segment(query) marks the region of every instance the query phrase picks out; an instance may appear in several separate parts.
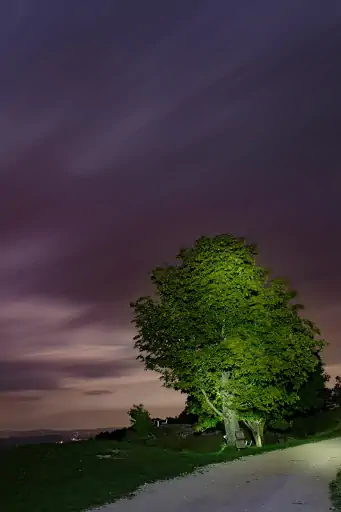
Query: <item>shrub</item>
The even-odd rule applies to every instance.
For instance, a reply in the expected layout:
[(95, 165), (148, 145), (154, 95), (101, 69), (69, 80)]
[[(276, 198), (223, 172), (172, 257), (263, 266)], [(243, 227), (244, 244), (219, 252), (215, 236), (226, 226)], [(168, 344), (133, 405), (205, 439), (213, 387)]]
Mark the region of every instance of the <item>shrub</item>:
[(331, 410), (321, 411), (313, 415), (301, 416), (296, 417), (293, 421), (292, 427), (290, 431), (290, 434), (297, 438), (301, 438), (320, 433), (329, 431), (335, 428), (340, 424), (341, 420), (341, 410), (338, 409)]
[(153, 430), (154, 425), (151, 419), (150, 414), (144, 407), (142, 403), (141, 405), (134, 405), (128, 412), (129, 417), (130, 415), (131, 428), (136, 434), (139, 437), (143, 438), (147, 437)]
[(341, 470), (337, 475), (336, 480), (332, 481), (330, 485), (331, 499), (333, 503), (335, 510), (341, 510)]
[(120, 442), (124, 440), (127, 436), (128, 430), (127, 428), (120, 428), (122, 429), (117, 429), (113, 431), (110, 431), (102, 432), (95, 437), (96, 440), (111, 440)]
[(146, 442), (149, 446), (156, 446), (163, 449), (178, 452), (182, 451), (200, 453), (215, 453), (219, 451), (223, 444), (223, 438), (222, 433), (219, 432), (213, 435), (197, 434), (188, 435), (188, 436), (184, 438), (180, 437), (176, 432), (169, 432), (165, 435)]

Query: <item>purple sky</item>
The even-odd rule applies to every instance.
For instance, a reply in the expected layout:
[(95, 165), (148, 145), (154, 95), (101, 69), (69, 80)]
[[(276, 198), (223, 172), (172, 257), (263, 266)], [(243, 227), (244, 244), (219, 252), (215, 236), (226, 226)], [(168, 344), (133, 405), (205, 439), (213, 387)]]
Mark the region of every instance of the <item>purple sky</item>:
[(259, 244), (262, 262), (292, 281), (310, 317), (318, 323), (330, 344), (324, 356), (331, 374), (341, 373), (341, 313), (340, 226), (341, 154), (340, 150), (341, 92), (341, 4), (339, 0), (278, 0), (238, 1), (216, 0), (143, 0), (57, 0), (2, 0), (0, 18), (0, 408), (9, 412), (0, 416), (0, 428), (64, 428), (110, 426), (125, 422), (125, 411), (134, 403), (142, 402), (155, 414), (172, 414), (182, 409), (183, 397), (161, 388), (155, 375), (143, 371), (132, 348), (129, 302), (149, 290), (148, 273), (154, 266), (172, 260), (180, 246), (192, 244), (196, 237), (226, 232), (245, 236)]

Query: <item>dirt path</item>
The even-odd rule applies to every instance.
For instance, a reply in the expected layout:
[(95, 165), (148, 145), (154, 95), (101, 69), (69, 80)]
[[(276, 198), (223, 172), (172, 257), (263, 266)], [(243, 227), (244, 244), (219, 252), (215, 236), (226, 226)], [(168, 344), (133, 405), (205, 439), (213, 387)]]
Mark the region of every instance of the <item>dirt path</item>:
[(338, 468), (341, 464), (341, 439), (334, 439), (317, 443), (304, 445), (287, 449), (244, 458), (236, 461), (212, 466), (202, 473), (189, 475), (184, 477), (145, 486), (132, 500), (125, 499), (101, 508), (100, 512), (209, 512), (326, 512), (331, 509), (328, 485), (335, 476)]

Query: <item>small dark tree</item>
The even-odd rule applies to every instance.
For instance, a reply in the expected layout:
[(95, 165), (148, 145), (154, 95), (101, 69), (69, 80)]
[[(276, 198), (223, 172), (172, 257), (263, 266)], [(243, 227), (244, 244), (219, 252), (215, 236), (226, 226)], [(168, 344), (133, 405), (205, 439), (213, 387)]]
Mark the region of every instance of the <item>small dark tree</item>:
[(341, 395), (341, 378), (340, 376), (336, 376), (335, 381), (334, 390), (337, 395)]
[(128, 430), (127, 428), (120, 428), (109, 432), (109, 431), (102, 432), (95, 437), (96, 440), (110, 440), (117, 441), (121, 442), (126, 437)]
[(138, 404), (140, 405), (135, 405), (127, 412), (130, 417), (130, 421), (132, 430), (141, 438), (149, 436), (147, 435), (152, 431), (153, 425), (149, 412), (144, 408), (143, 404)]
[(326, 396), (325, 400), (328, 405), (330, 408), (339, 407), (341, 406), (341, 377), (336, 375), (335, 380), (334, 386), (330, 391), (330, 393)]

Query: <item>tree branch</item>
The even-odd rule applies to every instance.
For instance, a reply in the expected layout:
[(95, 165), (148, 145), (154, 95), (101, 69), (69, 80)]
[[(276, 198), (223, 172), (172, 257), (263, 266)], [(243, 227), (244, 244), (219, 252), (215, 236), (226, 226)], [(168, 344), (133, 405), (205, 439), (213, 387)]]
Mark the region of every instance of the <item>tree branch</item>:
[(221, 417), (224, 417), (222, 412), (219, 411), (209, 399), (204, 389), (201, 389), (202, 392), (208, 405), (212, 408), (215, 413)]

